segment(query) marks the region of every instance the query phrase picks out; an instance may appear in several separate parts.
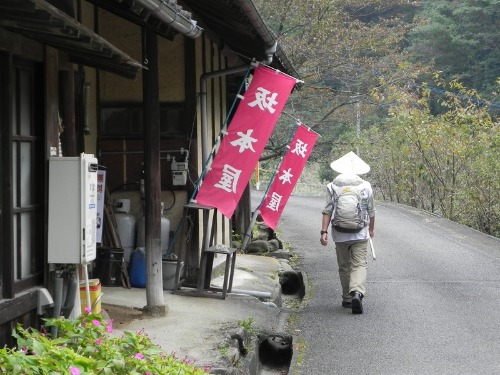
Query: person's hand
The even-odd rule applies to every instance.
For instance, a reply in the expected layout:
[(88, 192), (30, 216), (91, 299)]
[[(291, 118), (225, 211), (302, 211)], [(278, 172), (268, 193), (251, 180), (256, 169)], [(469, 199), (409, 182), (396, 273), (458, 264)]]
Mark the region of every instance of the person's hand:
[(320, 243), (324, 246), (326, 246), (328, 242), (328, 233), (322, 233), (320, 239)]
[(369, 234), (372, 239), (374, 236), (374, 229), (369, 229)]

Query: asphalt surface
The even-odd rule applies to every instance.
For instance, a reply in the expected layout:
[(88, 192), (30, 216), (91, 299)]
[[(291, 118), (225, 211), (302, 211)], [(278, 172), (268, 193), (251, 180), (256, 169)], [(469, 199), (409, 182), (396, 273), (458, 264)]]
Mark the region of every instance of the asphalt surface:
[(321, 214), (324, 198), (291, 196), (278, 227), (279, 236), (285, 240), (299, 256), (300, 269), (306, 277), (308, 285), (308, 302), (302, 309), (297, 329), (298, 335), (306, 344), (300, 359), (295, 360), (291, 373), (303, 375), (355, 374), (387, 375), (426, 374), (455, 375), (500, 375), (500, 240), (449, 221), (412, 208), (395, 204), (376, 202), (377, 210), (374, 243), (377, 259), (369, 257), (367, 289), (363, 315), (353, 315), (350, 310), (341, 307), (341, 293), (333, 242), (326, 247), (320, 246)]

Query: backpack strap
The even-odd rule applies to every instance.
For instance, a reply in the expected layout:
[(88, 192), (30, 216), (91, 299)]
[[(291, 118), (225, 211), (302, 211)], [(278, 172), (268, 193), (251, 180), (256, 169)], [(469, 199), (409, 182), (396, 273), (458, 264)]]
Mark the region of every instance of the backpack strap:
[(336, 200), (336, 196), (338, 200), (338, 195), (334, 187), (333, 182), (331, 182), (327, 184), (327, 188), (329, 193), (330, 194), (332, 199), (330, 201), (326, 206), (325, 209), (326, 211), (331, 205), (332, 211), (332, 217), (334, 212)]

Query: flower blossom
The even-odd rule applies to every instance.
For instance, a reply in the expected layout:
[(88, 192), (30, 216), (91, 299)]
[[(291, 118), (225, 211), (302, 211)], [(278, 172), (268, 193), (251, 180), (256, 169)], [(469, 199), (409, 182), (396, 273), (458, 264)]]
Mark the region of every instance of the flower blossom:
[(143, 359), (144, 357), (145, 356), (141, 353), (137, 353), (134, 357), (137, 359)]
[(69, 370), (71, 374), (72, 375), (79, 375), (81, 373), (79, 368), (78, 368), (74, 366), (70, 366), (69, 369)]

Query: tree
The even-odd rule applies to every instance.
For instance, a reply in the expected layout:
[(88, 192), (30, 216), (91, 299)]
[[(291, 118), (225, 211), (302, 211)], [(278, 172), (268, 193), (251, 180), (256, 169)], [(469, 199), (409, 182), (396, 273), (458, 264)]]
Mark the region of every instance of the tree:
[[(345, 149), (351, 150), (356, 147), (356, 124), (359, 116), (376, 120), (377, 103), (373, 103), (370, 93), (373, 88), (379, 85), (381, 76), (386, 77), (386, 81), (402, 79), (392, 73), (399, 71), (394, 68), (404, 60), (402, 50), (404, 37), (416, 8), (414, 4), (401, 0), (382, 1), (378, 0), (333, 1), (327, 0), (284, 0), (272, 1), (256, 0), (256, 5), (263, 17), (274, 32), (303, 79), (305, 84), (290, 99), (283, 116), (273, 136), (267, 155), (278, 155), (287, 140), (282, 129), (292, 125), (298, 119), (322, 135), (310, 160), (330, 158), (332, 152), (337, 155)], [(361, 127), (371, 125), (360, 120)]]
[(391, 103), (390, 119), (384, 125), (371, 128), (365, 139), (369, 138), (375, 142), (365, 146), (370, 162), (376, 166), (372, 177), (384, 197), (403, 203), (422, 208), (496, 236), (500, 236), (500, 206), (499, 202), (500, 194), (496, 188), (500, 183), (498, 154), (500, 150), (500, 122), (489, 114), (487, 105), (478, 104), (484, 102), (474, 90), (467, 89), (456, 81), (448, 83), (436, 75), (434, 84), (445, 89), (447, 93), (442, 99), (440, 105), (447, 110), (439, 115), (432, 114), (429, 108), (431, 91), (425, 88), (417, 90), (404, 90), (396, 86), (384, 92)]
[(500, 2), (496, 0), (422, 0), (423, 11), (418, 15), (419, 26), (408, 36), (411, 43), (409, 50), (418, 60), (429, 64), (433, 64), (435, 69), (443, 72), (443, 76), (449, 80), (458, 80), (466, 86), (477, 90), (483, 95), (489, 95), (494, 87), (496, 78), (500, 76), (500, 52), (498, 48), (500, 41), (499, 25), (500, 13)]

